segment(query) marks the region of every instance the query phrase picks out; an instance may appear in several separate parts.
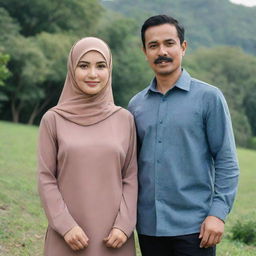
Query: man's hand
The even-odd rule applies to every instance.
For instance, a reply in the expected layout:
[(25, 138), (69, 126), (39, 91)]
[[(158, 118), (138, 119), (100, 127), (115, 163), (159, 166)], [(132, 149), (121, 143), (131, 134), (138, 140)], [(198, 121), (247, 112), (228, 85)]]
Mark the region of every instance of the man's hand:
[(204, 221), (201, 226), (200, 232), (199, 239), (201, 239), (200, 247), (202, 248), (206, 248), (214, 246), (220, 242), (222, 238), (222, 236), (224, 232), (224, 222), (220, 219), (214, 216), (208, 216)]
[(104, 240), (103, 240), (106, 244), (107, 247), (118, 248), (119, 248), (127, 241), (127, 237), (124, 232), (116, 228), (113, 228), (110, 233), (108, 237), (104, 238)]
[(75, 251), (86, 248), (88, 246), (88, 242), (89, 240), (85, 233), (84, 232), (79, 226), (76, 226), (74, 227), (64, 235), (64, 238), (67, 244)]

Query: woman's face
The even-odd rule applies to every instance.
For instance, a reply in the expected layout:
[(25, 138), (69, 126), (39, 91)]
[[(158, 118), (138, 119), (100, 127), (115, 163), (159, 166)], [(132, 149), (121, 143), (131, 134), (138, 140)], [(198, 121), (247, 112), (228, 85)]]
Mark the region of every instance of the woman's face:
[(107, 65), (107, 63), (102, 54), (96, 51), (90, 51), (85, 54), (82, 57), (79, 61), (75, 70), (75, 80), (77, 84), (81, 91), (83, 91), (85, 94), (92, 95), (98, 94), (106, 85), (108, 81), (109, 77), (109, 68)]

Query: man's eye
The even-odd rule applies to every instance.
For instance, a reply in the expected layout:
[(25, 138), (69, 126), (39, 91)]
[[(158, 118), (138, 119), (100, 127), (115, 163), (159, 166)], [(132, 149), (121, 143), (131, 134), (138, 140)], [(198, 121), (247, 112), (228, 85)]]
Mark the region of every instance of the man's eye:
[(157, 45), (151, 45), (148, 47), (152, 48), (156, 48)]

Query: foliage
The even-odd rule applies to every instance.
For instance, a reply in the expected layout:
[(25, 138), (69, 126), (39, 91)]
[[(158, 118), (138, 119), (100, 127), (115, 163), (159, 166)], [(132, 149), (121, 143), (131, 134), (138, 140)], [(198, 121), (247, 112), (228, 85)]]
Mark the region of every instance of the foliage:
[(255, 137), (251, 137), (249, 141), (248, 147), (252, 149), (256, 150), (256, 137), (254, 136)]
[[(8, 51), (8, 48), (6, 48), (7, 53), (11, 55), (11, 59), (9, 63), (9, 68), (12, 72), (12, 76), (7, 80), (7, 84), (2, 90), (8, 97), (11, 103), (12, 107), (12, 115), (18, 119), (14, 119), (14, 121), (19, 121), (18, 115), (23, 109), (27, 102), (31, 102), (39, 97), (42, 97), (42, 91), (36, 86), (43, 81), (46, 74), (45, 66), (47, 65), (47, 60), (42, 52), (38, 48), (37, 44), (34, 42), (33, 38), (25, 38), (20, 36), (12, 39), (12, 45), (14, 46), (12, 50)], [(5, 114), (9, 114), (6, 111)]]
[[(4, 54), (0, 52), (0, 87), (5, 85), (5, 81), (11, 74), (6, 65), (8, 65), (7, 64), (9, 60), (9, 55), (5, 54)], [(3, 103), (9, 100), (6, 94), (0, 91), (0, 112), (3, 107)]]
[(242, 242), (248, 245), (255, 245), (256, 247), (256, 221), (250, 220), (248, 221), (239, 221), (232, 227), (231, 231), (233, 240), (237, 240)]
[(0, 86), (3, 86), (4, 84), (4, 80), (6, 80), (10, 75), (10, 73), (6, 65), (7, 65), (7, 64), (9, 60), (9, 55), (3, 54), (0, 52)]
[(133, 18), (140, 24), (141, 24), (150, 16), (164, 13), (175, 17), (185, 26), (186, 34), (186, 39), (188, 40), (191, 49), (195, 49), (201, 46), (212, 47), (218, 45), (227, 45), (240, 46), (246, 51), (256, 55), (256, 39), (254, 35), (256, 30), (256, 21), (254, 17), (256, 16), (256, 8), (248, 8), (236, 5), (227, 0), (197, 0), (193, 1), (189, 0), (172, 0), (171, 2), (168, 0), (142, 0), (138, 1), (134, 0), (116, 0), (103, 2), (106, 8), (122, 13), (128, 17)]
[(67, 54), (74, 41), (78, 39), (78, 35), (82, 32), (82, 36), (92, 33), (96, 26), (99, 18), (103, 12), (103, 8), (98, 1), (90, 0), (81, 1), (75, 0), (66, 0), (62, 1), (56, 0), (36, 0), (32, 2), (27, 0), (23, 1), (12, 0), (8, 1), (0, 0), (0, 33), (4, 35), (0, 40), (1, 45), (3, 49), (10, 57), (10, 61), (7, 67), (11, 70), (12, 75), (6, 82), (8, 86), (0, 89), (1, 95), (5, 95), (5, 102), (3, 107), (7, 111), (3, 111), (2, 115), (4, 119), (16, 122), (24, 122), (33, 123), (37, 116), (48, 108), (52, 101), (56, 101), (58, 97), (65, 78)]
[(245, 112), (247, 116), (249, 121), (252, 128), (252, 132), (255, 137), (256, 135), (256, 96), (256, 75), (250, 80), (254, 80), (248, 82), (249, 86), (249, 88), (244, 99), (244, 100), (243, 104), (245, 108)]
[[(234, 127), (237, 144), (251, 147), (251, 136), (256, 136), (256, 79), (254, 70), (256, 65), (255, 58), (247, 54), (238, 47), (215, 47), (221, 44), (238, 45), (246, 51), (256, 54), (255, 50), (256, 40), (254, 36), (255, 24), (255, 8), (247, 8), (234, 5), (226, 0), (207, 1), (203, 0), (190, 1), (186, 0), (173, 0), (171, 4), (168, 0), (147, 1), (121, 0), (110, 1), (88, 0), (81, 1), (75, 0), (38, 0), (32, 1), (6, 0), (0, 0), (0, 49), (11, 58), (7, 65), (11, 75), (5, 79), (6, 86), (0, 86), (0, 114), (2, 119), (28, 123), (38, 123), (43, 113), (52, 106), (56, 104), (65, 79), (67, 55), (73, 43), (80, 38), (86, 36), (97, 36), (105, 40), (109, 45), (113, 54), (113, 91), (116, 104), (126, 107), (129, 100), (133, 95), (147, 86), (153, 77), (153, 73), (146, 63), (141, 47), (139, 30), (142, 23), (148, 16), (164, 12), (177, 17), (185, 26), (189, 49), (183, 65), (193, 76), (217, 86), (223, 91), (229, 105)], [(198, 47), (204, 45), (208, 48)]]
[(0, 0), (0, 7), (2, 7), (20, 24), (21, 30), (21, 34), (25, 36), (33, 36), (41, 32), (58, 33), (65, 31), (78, 32), (83, 28), (85, 32), (93, 28), (97, 24), (97, 20), (103, 11), (103, 9), (98, 0), (85, 0), (81, 1), (77, 0), (33, 0), (33, 2), (26, 0), (21, 1), (19, 0)]

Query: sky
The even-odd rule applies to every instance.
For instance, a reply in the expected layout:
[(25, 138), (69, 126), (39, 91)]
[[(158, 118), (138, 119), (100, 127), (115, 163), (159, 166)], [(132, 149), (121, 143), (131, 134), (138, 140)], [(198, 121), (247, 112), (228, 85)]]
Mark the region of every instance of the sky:
[[(256, 0), (228, 0), (231, 2), (237, 4), (241, 4), (245, 6), (252, 7), (252, 6), (256, 6)], [(101, 0), (105, 2), (106, 1), (115, 1), (113, 0)]]
[(256, 6), (256, 0), (230, 0), (230, 2), (238, 4), (240, 4), (251, 7), (252, 6)]

